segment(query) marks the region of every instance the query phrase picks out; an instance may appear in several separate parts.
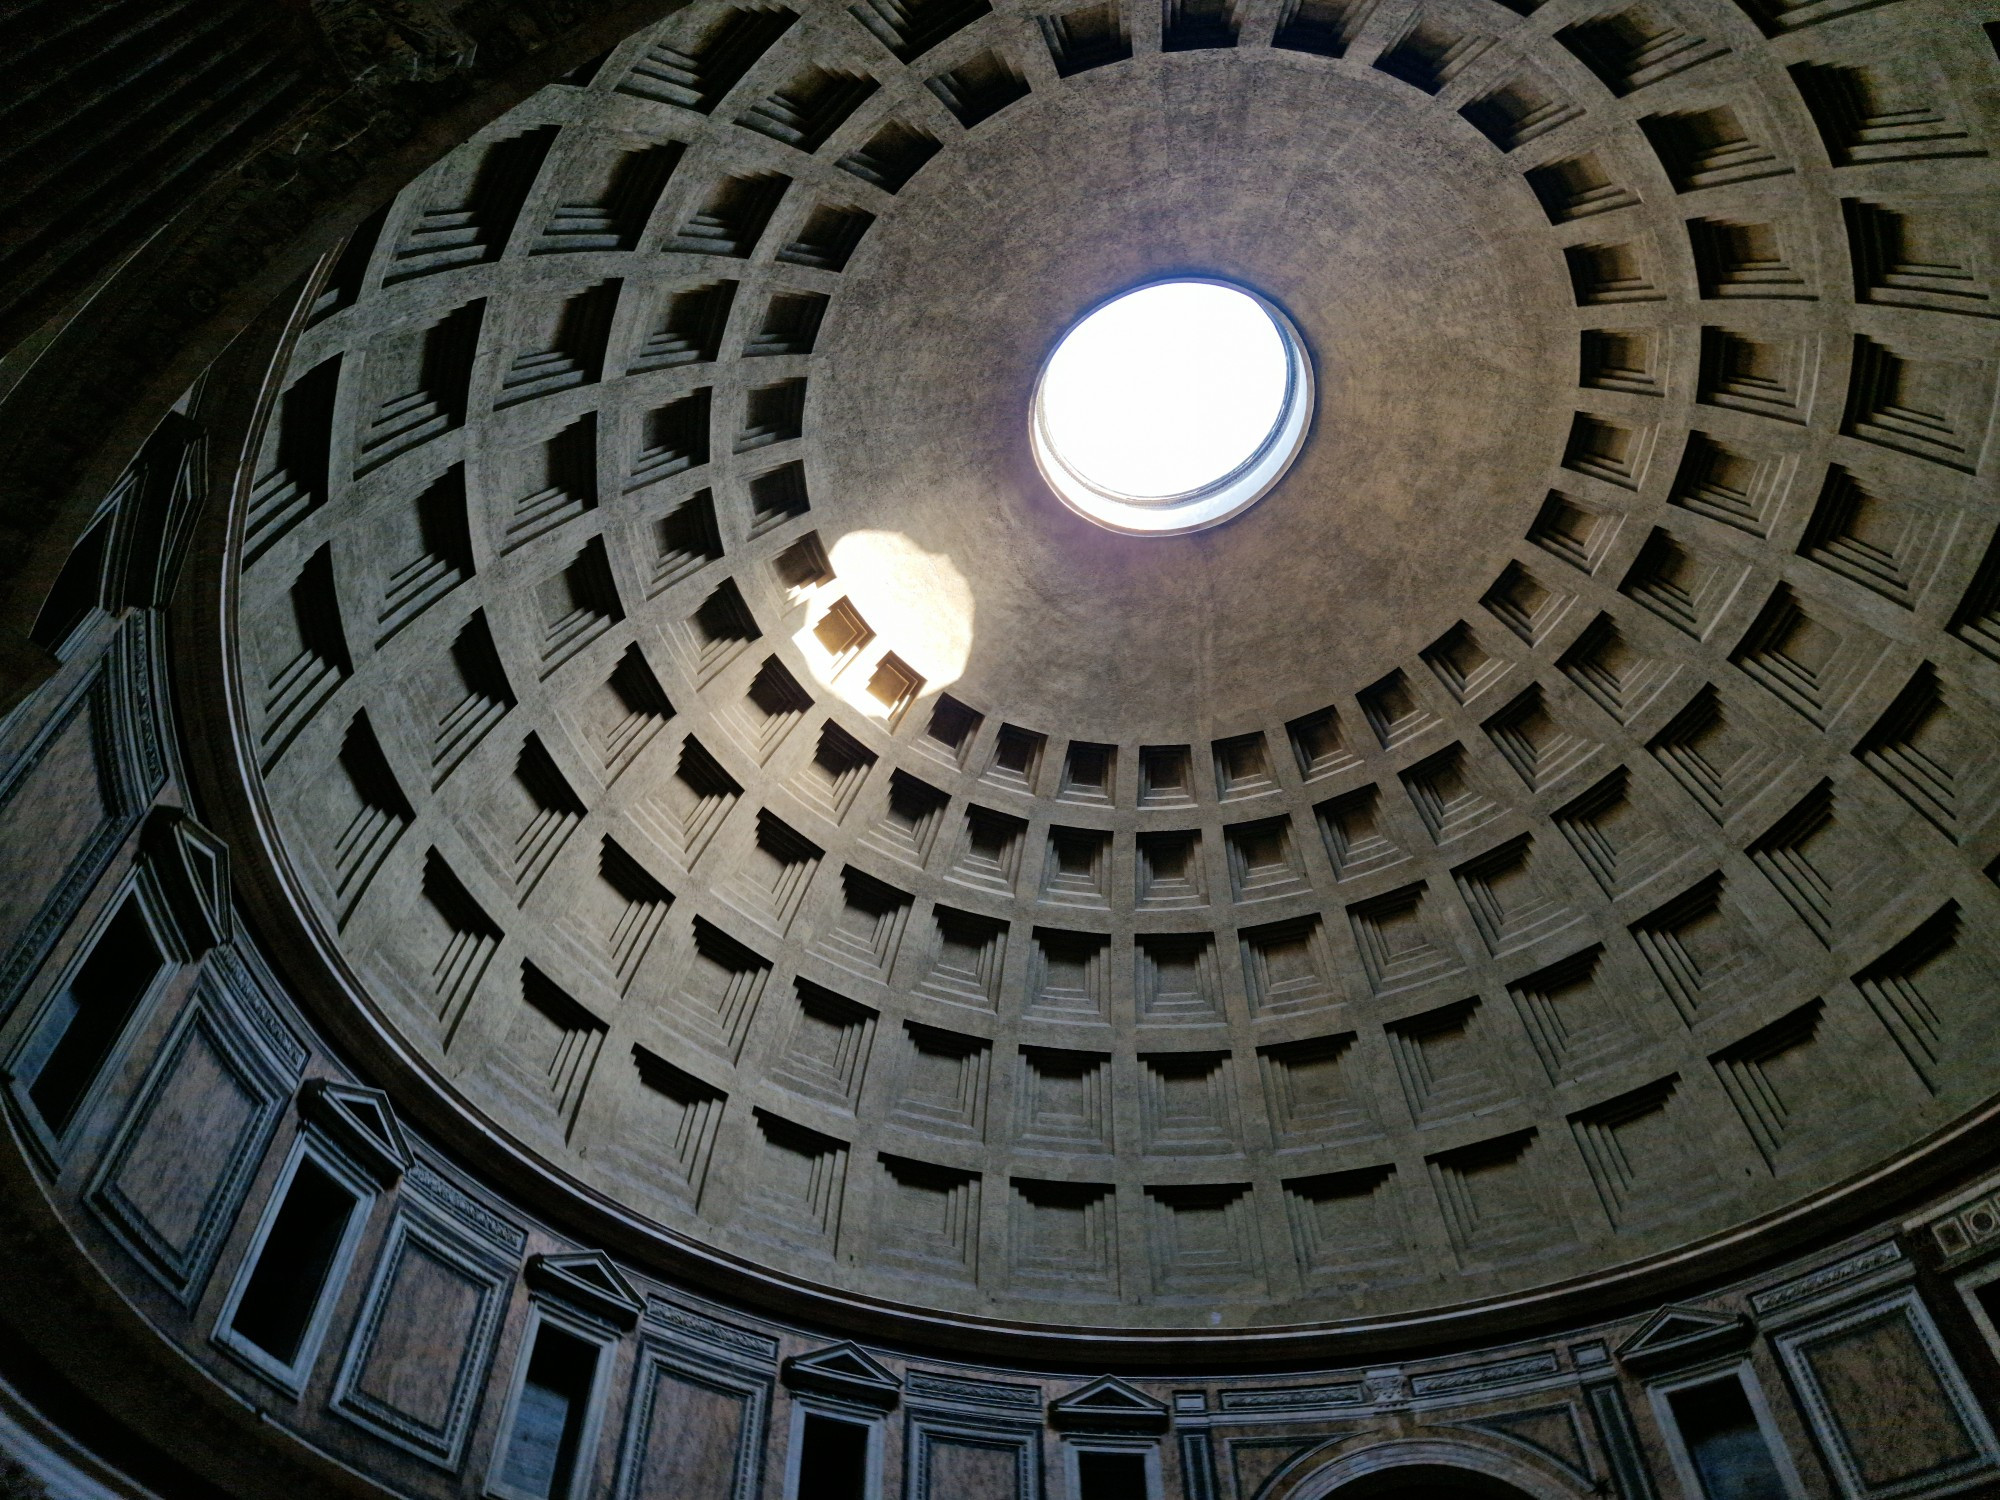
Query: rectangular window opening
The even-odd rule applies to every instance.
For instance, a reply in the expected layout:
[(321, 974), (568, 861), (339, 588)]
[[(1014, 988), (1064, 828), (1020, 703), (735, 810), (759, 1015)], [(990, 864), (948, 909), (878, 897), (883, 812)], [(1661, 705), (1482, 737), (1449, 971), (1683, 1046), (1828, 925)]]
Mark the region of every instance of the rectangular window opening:
[(165, 958), (135, 898), (129, 896), (98, 938), (93, 949), (43, 1015), (15, 1069), (43, 1123), (58, 1136), (66, 1131), (106, 1064), (135, 1011), (165, 965)]
[(868, 1489), (869, 1428), (860, 1424), (809, 1413), (804, 1420), (796, 1500), (866, 1500)]
[(1789, 1500), (1786, 1489), (1739, 1377), (1732, 1375), (1670, 1393), (1669, 1402), (1706, 1500)]
[(600, 1354), (598, 1345), (545, 1323), (538, 1327), (508, 1441), (502, 1484), (511, 1493), (547, 1500), (562, 1500), (570, 1494), (579, 1462), (579, 1451)]
[(1147, 1467), (1143, 1454), (1130, 1452), (1079, 1451), (1076, 1456), (1078, 1484), (1078, 1500), (1144, 1500), (1149, 1495)]
[(229, 1324), (231, 1332), (287, 1367), (295, 1364), (326, 1289), (330, 1275), (359, 1199), (308, 1156), (300, 1159)]
[(1997, 1332), (2000, 1332), (2000, 1280), (1992, 1280), (1974, 1289), (1974, 1296)]
[(103, 603), (103, 575), (115, 514), (107, 513), (88, 529), (84, 536), (75, 544), (57, 576), (31, 628), (30, 640), (58, 655), (78, 627)]

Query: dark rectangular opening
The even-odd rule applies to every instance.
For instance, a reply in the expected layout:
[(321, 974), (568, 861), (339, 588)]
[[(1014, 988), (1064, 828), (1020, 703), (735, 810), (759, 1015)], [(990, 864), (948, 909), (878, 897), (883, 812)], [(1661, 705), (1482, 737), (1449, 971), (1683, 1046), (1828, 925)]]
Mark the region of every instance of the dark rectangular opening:
[(799, 1468), (799, 1480), (795, 1500), (865, 1500), (870, 1431), (863, 1425), (808, 1413), (804, 1421)]
[(230, 1324), (234, 1333), (284, 1365), (294, 1364), (325, 1289), (334, 1261), (359, 1198), (310, 1158), (301, 1158), (263, 1244)]
[(512, 1492), (557, 1500), (569, 1495), (578, 1464), (581, 1438), (600, 1354), (598, 1345), (544, 1323), (538, 1328), (508, 1441), (502, 1483)]
[(1740, 1380), (1732, 1374), (1713, 1381), (1671, 1393), (1668, 1401), (1707, 1500), (1785, 1500), (1787, 1493)]
[(59, 1135), (66, 1131), (137, 1008), (166, 961), (135, 899), (128, 897), (66, 986), (48, 1005), (15, 1071), (25, 1084), (32, 1104), (50, 1130)]
[(1078, 1500), (1145, 1500), (1148, 1495), (1146, 1463), (1142, 1453), (1081, 1451), (1077, 1454)]
[(2000, 1330), (2000, 1280), (1995, 1280), (1978, 1287), (1974, 1294), (1982, 1310), (1986, 1313), (1996, 1330)]
[(73, 547), (56, 578), (30, 630), (31, 641), (55, 653), (102, 602), (105, 558), (115, 516), (109, 513), (98, 520)]

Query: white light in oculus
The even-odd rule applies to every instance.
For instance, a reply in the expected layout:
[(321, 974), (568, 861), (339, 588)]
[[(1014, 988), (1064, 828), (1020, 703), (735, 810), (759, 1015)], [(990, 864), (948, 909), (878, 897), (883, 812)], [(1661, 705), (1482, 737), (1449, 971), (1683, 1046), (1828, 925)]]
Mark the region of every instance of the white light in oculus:
[(1303, 443), (1311, 411), (1311, 370), (1295, 329), (1274, 305), (1233, 285), (1207, 280), (1178, 280), (1147, 285), (1103, 303), (1070, 329), (1048, 358), (1037, 386), (1031, 425), (1034, 454), (1044, 476), (1066, 504), (1108, 528), (1166, 535), (1200, 529), (1239, 513), (1276, 483)]
[(1234, 288), (1206, 282), (1174, 282), (1145, 287), (1101, 307), (1070, 331), (1049, 361), (1042, 385), (1042, 411), (1048, 441), (1066, 467), (1097, 488), (1136, 499), (1167, 499), (1196, 490), (1236, 470), (1263, 444), (1283, 407), (1289, 374), (1284, 341), (1260, 303)]

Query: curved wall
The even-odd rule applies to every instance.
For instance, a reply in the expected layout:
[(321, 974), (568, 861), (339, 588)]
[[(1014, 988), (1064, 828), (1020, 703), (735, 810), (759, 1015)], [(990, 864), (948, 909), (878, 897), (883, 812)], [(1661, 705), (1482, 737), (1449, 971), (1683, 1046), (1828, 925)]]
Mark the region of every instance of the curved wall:
[[(377, 652), (397, 504), (413, 505), (450, 461), (383, 464), (364, 504), (349, 466), (359, 434), (378, 425), (362, 377), (408, 323), (354, 317), (388, 290), (298, 330), (282, 308), (188, 395), (105, 497), (58, 585), (44, 632), (61, 658), (55, 677), (0, 723), (0, 1068), (7, 1076), (0, 1439), (53, 1494), (548, 1493), (527, 1470), (521, 1383), (546, 1336), (597, 1352), (577, 1384), (542, 1368), (577, 1416), (573, 1493), (716, 1496), (799, 1494), (811, 1421), (845, 1421), (870, 1433), (863, 1465), (886, 1493), (1088, 1499), (1089, 1454), (1135, 1462), (1160, 1495), (1318, 1496), (1378, 1473), (1448, 1464), (1533, 1495), (1698, 1493), (1720, 1450), (1762, 1454), (1780, 1493), (1903, 1496), (1974, 1492), (1995, 1482), (1995, 1186), (1979, 1174), (1991, 751), (1984, 558), (1992, 526), (1982, 448), (1969, 475), (1857, 422), (1856, 391), (1887, 389), (1930, 442), (1947, 415), (1964, 427), (1990, 411), (1978, 242), (1933, 235), (1875, 282), (1869, 224), (1843, 208), (1808, 309), (1701, 296), (1701, 239), (1678, 272), (1688, 285), (1629, 316), (1658, 338), (1664, 394), (1604, 384), (1612, 303), (1582, 303), (1559, 332), (1599, 379), (1499, 441), (1541, 454), (1455, 601), (1426, 589), (1441, 616), (1383, 647), (1392, 680), (1334, 658), (1291, 698), (1171, 725), (1048, 680), (1046, 718), (981, 697), (939, 718), (933, 683), (886, 728), (817, 654), (837, 588), (787, 595), (773, 565), (818, 530), (840, 580), (838, 541), (875, 528), (862, 461), (917, 463), (927, 436), (870, 450), (825, 435), (858, 420), (839, 398), (812, 394), (801, 433), (808, 506), (760, 538), (741, 461), (713, 442), (712, 495), (726, 544), (706, 572), (649, 592), (623, 571), (608, 625), (546, 673), (550, 602), (601, 608), (607, 595), (550, 581), (701, 476), (621, 488), (639, 410), (568, 391), (489, 413), (517, 353), (495, 334), (473, 346), (467, 494), (488, 508), (504, 491), (479, 467), (489, 431), (495, 476), (524, 408), (606, 411), (594, 475), (601, 500), (575, 530), (531, 555), (472, 541), (470, 579), (405, 582), (407, 663)], [(1994, 87), (1975, 16), (1910, 0), (1856, 14), (1711, 18), (1812, 100), (1818, 68), (1912, 68), (1937, 89), (1851, 146), (1882, 153), (1815, 155), (1793, 130), (1794, 184), (1831, 235), (1833, 203), (1948, 216), (1974, 203)], [(939, 906), (1004, 926), (1018, 954), (1040, 931), (1089, 932), (1117, 945), (1101, 1023), (1033, 1016), (1032, 965), (1000, 968), (986, 1005), (929, 1011), (923, 974), (891, 965), (872, 981), (838, 941), (849, 866), (911, 898), (897, 964)], [(759, 358), (873, 401), (867, 352), (879, 318), (841, 311), (870, 270), (790, 267), (774, 238), (741, 269), (753, 284), (714, 361), (713, 385), (733, 401)], [(699, 741), (739, 788), (710, 865), (617, 829), (593, 780), (638, 716), (646, 755)], [(752, 1148), (844, 1148), (847, 1240), (660, 1200), (658, 1159), (714, 1130), (709, 1168), (739, 1203), (779, 1180)], [(752, 1054), (732, 1070), (618, 998), (621, 952), (654, 1002), (688, 992), (697, 916), (771, 969)], [(1043, 1196), (1087, 1218), (1089, 1192), (1190, 1217), (1120, 1220), (1114, 1295), (1018, 1299), (1021, 1239), (997, 1204)], [(231, 536), (315, 449), (295, 436), (266, 447), (282, 359), (296, 375), (352, 353), (333, 385), (328, 504), (255, 554), (243, 575), (239, 672)], [(1054, 1170), (1008, 1122), (1035, 1052), (1103, 1054), (1128, 1148)], [(1478, 1015), (1513, 1017), (1528, 1092), (1426, 1123), (1425, 1051), (1452, 1028), (1408, 1025), (1477, 995)], [(512, 702), (438, 791), (424, 723), (406, 704), (459, 659), (463, 604), (479, 603)], [(1710, 326), (1830, 350), (1803, 430), (1789, 438), (1762, 412), (1706, 398)], [(745, 649), (703, 678), (692, 621), (726, 575), (772, 654), (813, 701), (760, 760), (737, 701), (763, 653)], [(1099, 837), (1115, 873), (1092, 902), (1022, 873), (1010, 891), (964, 880), (972, 807), (1008, 815), (1045, 858), (1061, 829)], [(1139, 1150), (1162, 1054), (1226, 1052), (1233, 1176), (1199, 1152)], [(480, 834), (481, 800), (549, 789), (546, 765), (522, 777), (529, 729), (581, 808), (546, 910), (521, 901), (511, 828)], [(1369, 966), (1366, 917), (1420, 877), (1452, 915), (1450, 996), (1384, 990)], [(1333, 1131), (1300, 1149), (1271, 1133), (1272, 1070), (1378, 1050), (1365, 1075), (1376, 1139)], [(1749, 490), (1773, 505), (1764, 537), (1693, 502), (1683, 428), (1767, 443), (1790, 488)], [(1630, 987), (1610, 991), (1620, 1017), (1639, 1020), (1626, 1075), (1548, 1067), (1572, 985), (1599, 943)], [(1257, 1011), (1257, 934), (1320, 933), (1340, 1010), (1276, 1023)], [(886, 1106), (922, 1103), (908, 1077), (922, 1041), (963, 1062), (984, 1041), (988, 1136), (904, 1124)], [(1656, 531), (1746, 580), (1700, 638), (1684, 646), (1654, 614)], [(1542, 1179), (1527, 1216), (1544, 1232), (1552, 1203), (1568, 1228), (1545, 1245), (1476, 1239), (1494, 1177), (1522, 1161), (1492, 1147), (1527, 1130), (1574, 1172)], [(820, 853), (799, 926), (778, 931), (753, 877), (757, 811), (790, 813)], [(1199, 833), (1208, 905), (1147, 915), (1137, 877), (1140, 838)], [(1509, 948), (1501, 856), (1520, 843), (1568, 874), (1543, 899), (1575, 919)], [(1436, 750), (1455, 745), (1491, 805), (1459, 847), (1425, 821), (1422, 785)], [(1600, 616), (1651, 656), (1649, 713), (1623, 720), (1584, 667)], [(1400, 100), (1382, 59), (1315, 10), (1315, 50), (1279, 65)], [(1587, 111), (1636, 130), (1670, 174), (1673, 133), (1634, 123), (1691, 112), (1670, 79), (1606, 84)], [(473, 275), (523, 339), (535, 295), (601, 279), (536, 270), (525, 237)], [(1507, 211), (1534, 242), (1518, 273), (1560, 294), (1578, 230), (1530, 189)], [(1288, 818), (1300, 887), (1253, 899), (1229, 854), (1271, 816)], [(767, 293), (832, 298), (814, 353), (751, 355)], [(1593, 462), (1573, 407), (1609, 426), (1659, 427), (1647, 477), (1628, 491)], [(1409, 870), (1342, 872), (1343, 808), (1391, 808)], [(1656, 880), (1619, 890), (1606, 778), (1655, 819)], [(833, 724), (873, 757), (842, 807), (815, 811), (809, 759)], [(1428, 1227), (1388, 1242), (1323, 1233), (1371, 1182)], [(1711, 1152), (1746, 1171), (1702, 1214), (1648, 1152)], [(970, 1180), (993, 1186), (977, 1221), (882, 1208), (889, 1181), (946, 1199)], [(1160, 1047), (1143, 998), (1209, 996), (1200, 1045)], [(873, 1066), (844, 1076), (797, 1039), (869, 1017)], [(1004, 32), (1003, 50), (1041, 91), (1068, 43), (1063, 27)], [(1683, 233), (1707, 189), (1637, 177), (1649, 228)], [(1539, 634), (1510, 621), (1511, 568), (1575, 596)], [(1183, 749), (1185, 804), (1140, 805), (1147, 748)], [(936, 1244), (891, 1243), (925, 1223), (978, 1224), (977, 1276)], [(355, 716), (410, 715), (375, 761), (346, 753)], [(1379, 111), (1430, 110), (1450, 130), (1480, 74)], [(1047, 736), (1035, 774), (1015, 784), (1001, 722)], [(1141, 953), (1196, 953), (1187, 990), (1148, 984)], [(1834, 356), (1846, 338), (1876, 340), (1906, 366), (1873, 375)], [(1100, 802), (1067, 740), (1111, 747), (1114, 779)], [(1223, 1321), (1312, 1320), (1286, 1354)], [(1930, 52), (1881, 44), (1918, 13), (1952, 42)], [(352, 1204), (321, 1238), (297, 1184)], [(892, 794), (912, 777), (930, 799), (932, 843)], [(1316, 1247), (1379, 1243), (1380, 1261), (1332, 1261), (1314, 1279)], [(659, 699), (615, 681), (628, 647), (654, 672)], [(1751, 723), (1731, 779), (1701, 750)], [(1591, 19), (1539, 11), (1507, 49)], [(287, 1302), (268, 1293), (324, 1262), (322, 1293)], [(1543, 503), (1556, 486), (1623, 552)], [(679, 1109), (672, 1132), (624, 1114), (635, 1100)], [(1790, 94), (1732, 93), (1731, 110), (1794, 108)], [(1805, 686), (1839, 684), (1823, 723), (1800, 705)], [(588, 87), (614, 95), (642, 36)], [(453, 891), (428, 876), (432, 848), (457, 854)], [(1210, 1228), (1249, 1202), (1253, 1226), (1233, 1241)], [(342, 820), (307, 800), (376, 793)], [(1236, 16), (1246, 53), (1277, 17)], [(936, 393), (904, 389), (917, 435)], [(1695, 1129), (1673, 1111), (1704, 1094), (1713, 1112)], [(240, 782), (269, 773), (270, 821)], [(1176, 1246), (1206, 1281), (1176, 1290)], [(1960, 374), (1919, 376), (1920, 345)], [(610, 690), (609, 717), (590, 718), (588, 689)], [(546, 178), (541, 207), (561, 206), (565, 179)], [(637, 338), (641, 315), (621, 300), (619, 327)]]
[[(1085, 1341), (1070, 1368), (966, 1359), (771, 1316), (612, 1258), (506, 1197), (354, 1077), (229, 914), (230, 885), (214, 837), (185, 817), (162, 710), (159, 618), (139, 611), (100, 621), (34, 722), (37, 747), (6, 806), (50, 860), (88, 878), (45, 886), (45, 962), (10, 1007), (5, 1229), (12, 1254), (0, 1434), (24, 1493), (57, 1495), (534, 1494), (507, 1484), (531, 1348), (550, 1326), (593, 1348), (572, 1494), (793, 1498), (808, 1420), (845, 1422), (871, 1433), (865, 1464), (884, 1494), (985, 1497), (1132, 1495), (1079, 1487), (1079, 1464), (1095, 1453), (1136, 1462), (1157, 1496), (1319, 1497), (1373, 1476), (1440, 1466), (1544, 1497), (1694, 1495), (1718, 1428), (1687, 1390), (1732, 1392), (1736, 1462), (1747, 1432), (1784, 1494), (1935, 1495), (1975, 1490), (2000, 1472), (1989, 1394), (2000, 1380), (2000, 1188), (1989, 1178), (1750, 1275), (1703, 1284), (1677, 1303), (1581, 1319), (1504, 1342), (1464, 1338), (1428, 1353), (1379, 1349), (1263, 1372), (1220, 1370), (1192, 1350), (1112, 1380)], [(262, 1266), (314, 1285), (311, 1251), (275, 1228), (307, 1162), (355, 1201), (320, 1295), (302, 1304), (296, 1344), (243, 1311)], [(67, 996), (111, 994), (137, 973), (98, 1067), (53, 1088), (26, 1058)]]

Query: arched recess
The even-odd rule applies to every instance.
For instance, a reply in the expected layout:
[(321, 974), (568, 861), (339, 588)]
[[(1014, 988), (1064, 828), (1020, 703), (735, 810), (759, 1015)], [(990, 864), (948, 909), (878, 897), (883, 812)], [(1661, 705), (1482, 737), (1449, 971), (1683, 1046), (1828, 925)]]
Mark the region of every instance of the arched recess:
[(1450, 1497), (1454, 1500), (1585, 1500), (1594, 1493), (1550, 1463), (1541, 1462), (1521, 1451), (1459, 1438), (1416, 1437), (1362, 1445), (1316, 1465), (1310, 1458), (1279, 1474), (1256, 1500), (1417, 1500), (1421, 1497)]

